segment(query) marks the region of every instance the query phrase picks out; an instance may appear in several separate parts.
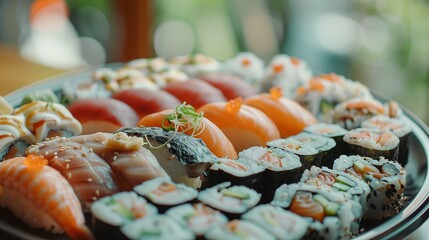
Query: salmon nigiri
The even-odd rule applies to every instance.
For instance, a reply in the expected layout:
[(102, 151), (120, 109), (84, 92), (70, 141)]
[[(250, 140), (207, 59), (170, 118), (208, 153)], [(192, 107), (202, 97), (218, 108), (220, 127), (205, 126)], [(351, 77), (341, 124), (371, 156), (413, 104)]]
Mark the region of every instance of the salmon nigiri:
[(199, 112), (204, 112), (204, 116), (218, 126), (233, 145), (236, 151), (239, 152), (253, 146), (266, 146), (266, 142), (280, 138), (280, 134), (274, 122), (266, 115), (262, 111), (250, 106), (244, 105), (241, 97), (228, 102), (214, 103), (207, 104), (198, 109)]
[(86, 146), (94, 151), (98, 155), (107, 162), (112, 169), (116, 177), (117, 182), (121, 190), (131, 190), (134, 186), (157, 177), (165, 177), (169, 178), (169, 176), (161, 166), (154, 155), (147, 148), (143, 147), (143, 138), (131, 137), (124, 133), (120, 132), (115, 134), (98, 132), (94, 134), (77, 136), (70, 138), (71, 141), (79, 143)]
[(8, 208), (19, 218), (34, 228), (49, 230), (55, 233), (65, 232), (71, 239), (92, 239), (92, 235), (85, 224), (85, 220), (80, 203), (71, 186), (63, 177), (59, 172), (47, 165), (47, 160), (33, 155), (25, 157), (16, 157), (0, 163), (0, 206)]
[(168, 130), (177, 130), (191, 136), (202, 139), (212, 153), (219, 157), (224, 157), (233, 159), (237, 159), (237, 153), (229, 139), (225, 135), (213, 122), (203, 116), (203, 113), (196, 113), (193, 107), (189, 105), (184, 104), (177, 106), (176, 110), (166, 110), (148, 115), (138, 122), (138, 126), (153, 127), (162, 127)]
[(266, 93), (261, 94), (250, 97), (245, 99), (244, 103), (248, 105), (252, 106), (260, 110), (270, 117), (276, 125), (280, 132), (280, 136), (284, 138), (300, 133), (305, 127), (312, 124), (317, 123), (316, 118), (306, 109), (297, 103), (293, 101), (286, 98), (282, 97), (282, 93), (280, 88), (273, 88), (270, 90), (270, 94)]
[(66, 138), (62, 137), (56, 137), (29, 147), (26, 151), (27, 154), (32, 154), (42, 156), (48, 160), (48, 165), (56, 169), (65, 177), (72, 186), (83, 206), (85, 211), (88, 211), (92, 202), (104, 196), (108, 196), (118, 191), (118, 188), (114, 180), (113, 173), (108, 164), (90, 149), (80, 144), (73, 142)]

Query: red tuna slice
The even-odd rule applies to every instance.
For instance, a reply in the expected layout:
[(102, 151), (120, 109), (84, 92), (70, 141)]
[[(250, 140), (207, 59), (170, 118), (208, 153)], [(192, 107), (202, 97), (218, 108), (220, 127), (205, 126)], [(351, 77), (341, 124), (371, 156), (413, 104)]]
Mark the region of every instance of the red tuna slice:
[(213, 73), (209, 74), (199, 75), (200, 79), (219, 89), (228, 100), (234, 99), (238, 97), (246, 98), (254, 95), (257, 93), (256, 89), (243, 79), (232, 74), (224, 73)]

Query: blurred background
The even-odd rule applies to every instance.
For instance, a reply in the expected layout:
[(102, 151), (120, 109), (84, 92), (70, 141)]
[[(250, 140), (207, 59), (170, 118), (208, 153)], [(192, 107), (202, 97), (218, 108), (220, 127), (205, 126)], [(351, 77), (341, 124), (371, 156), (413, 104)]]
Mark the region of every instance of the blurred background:
[(21, 86), (44, 78), (87, 66), (113, 62), (127, 61), (135, 58), (159, 56), (166, 57), (196, 53), (201, 53), (223, 60), (233, 57), (240, 51), (251, 51), (267, 62), (277, 53), (285, 53), (305, 60), (314, 73), (336, 72), (354, 80), (361, 81), (372, 89), (394, 99), (415, 113), (429, 124), (429, 108), (425, 105), (429, 100), (429, 0), (371, 0), (356, 1), (334, 0), (317, 1), (305, 0), (180, 0), (160, 0), (156, 1), (138, 0), (33, 0), (0, 0), (0, 94), (3, 95)]

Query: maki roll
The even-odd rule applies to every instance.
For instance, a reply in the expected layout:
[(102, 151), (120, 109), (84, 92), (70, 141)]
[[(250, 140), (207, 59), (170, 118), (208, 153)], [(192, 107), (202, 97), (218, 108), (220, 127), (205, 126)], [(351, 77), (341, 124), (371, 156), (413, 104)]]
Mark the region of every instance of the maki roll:
[(13, 114), (24, 119), (25, 126), (32, 132), (38, 143), (48, 137), (60, 136), (69, 137), (81, 134), (82, 130), (82, 127), (79, 121), (75, 119), (68, 109), (64, 106), (58, 103), (38, 101), (33, 101), (14, 110)]
[(333, 161), (340, 156), (344, 148), (344, 143), (343, 138), (344, 136), (347, 132), (347, 130), (340, 126), (336, 124), (318, 123), (316, 124), (310, 125), (305, 128), (304, 131), (305, 132), (321, 136), (326, 137), (332, 138), (335, 142), (336, 144), (333, 150), (331, 151), (333, 152), (332, 161), (326, 162), (328, 161), (322, 161), (322, 166), (325, 166), (332, 169)]
[(246, 240), (258, 240), (262, 239), (267, 240), (273, 240), (276, 238), (263, 228), (252, 222), (245, 220), (233, 220), (225, 224), (214, 228), (205, 235), (205, 238), (209, 240), (221, 240), (230, 239), (237, 240), (235, 239)]
[(231, 186), (231, 182), (225, 182), (200, 192), (198, 199), (199, 200), (204, 203), (215, 209), (219, 210), (223, 213), (230, 219), (234, 219), (238, 218), (245, 212), (259, 203), (261, 195), (254, 190), (243, 186)]
[(399, 144), (398, 162), (404, 166), (407, 162), (408, 158), (409, 146), (409, 137), (411, 134), (411, 127), (405, 123), (402, 119), (396, 118), (390, 118), (386, 116), (377, 116), (369, 119), (362, 123), (362, 127), (367, 128), (377, 128), (390, 130), (394, 135), (398, 137), (400, 141)]
[(352, 224), (358, 220), (361, 214), (362, 208), (359, 204), (354, 204), (349, 198), (348, 194), (332, 190), (325, 186), (316, 186), (309, 184), (299, 183), (289, 185), (285, 184), (276, 190), (274, 199), (271, 204), (275, 206), (281, 207), (303, 217), (307, 217), (311, 218), (310, 228), (313, 230), (308, 237), (313, 238), (335, 239), (342, 238), (349, 238), (352, 232)]
[(205, 176), (203, 181), (202, 188), (207, 188), (216, 185), (225, 181), (230, 181), (232, 185), (242, 185), (251, 188), (255, 189), (260, 188), (266, 167), (253, 161), (249, 161), (245, 159), (240, 158), (235, 160), (226, 158), (219, 158), (217, 162), (212, 165), (208, 171), (204, 174)]
[(228, 222), (227, 217), (220, 212), (209, 207), (201, 203), (194, 204), (186, 204), (182, 205), (169, 209), (165, 214), (175, 219), (184, 226), (192, 231), (197, 237), (201, 237), (205, 234), (211, 229), (219, 225), (222, 225)]
[(183, 71), (188, 75), (192, 77), (196, 77), (202, 74), (214, 72), (218, 72), (221, 68), (221, 65), (219, 61), (213, 58), (200, 54), (195, 54), (197, 55), (181, 56), (175, 57), (170, 60), (170, 62), (173, 66), (177, 66), (179, 70)]
[(270, 149), (262, 147), (252, 147), (239, 153), (239, 157), (253, 161), (266, 167), (265, 173), (263, 177), (263, 185), (258, 188), (262, 194), (262, 202), (266, 202), (271, 201), (275, 190), (281, 185), (285, 183), (290, 183), (297, 182), (302, 172), (302, 165), (298, 156), (293, 153), (281, 149), (275, 148)]
[(301, 162), (303, 170), (304, 169), (309, 169), (317, 160), (318, 154), (318, 150), (310, 144), (303, 142), (291, 138), (287, 138), (285, 139), (280, 139), (268, 142), (267, 145), (270, 147), (275, 148), (279, 148), (295, 154), (298, 156)]
[(262, 227), (278, 239), (283, 240), (295, 240), (302, 239), (306, 234), (310, 225), (308, 221), (302, 217), (289, 211), (283, 209), (272, 205), (259, 205), (243, 215), (243, 219), (253, 222)]
[(367, 198), (370, 192), (369, 186), (361, 179), (340, 171), (336, 171), (325, 167), (320, 168), (313, 166), (310, 170), (306, 170), (302, 176), (301, 181), (305, 183), (317, 186), (326, 186), (332, 190), (340, 192), (344, 192), (350, 195), (350, 199), (353, 200), (352, 205), (354, 210), (358, 212), (354, 212), (354, 216), (359, 216), (355, 220), (351, 225), (351, 232), (356, 233), (359, 229), (359, 224), (362, 217), (364, 213), (367, 208)]
[(25, 126), (25, 125), (21, 119), (15, 116), (9, 115), (0, 115), (0, 160), (21, 156), (25, 153), (25, 150), (28, 146), (36, 143), (36, 140), (34, 136)]
[(123, 192), (102, 198), (94, 202), (91, 206), (91, 212), (93, 220), (93, 225), (92, 229), (96, 238), (101, 239), (118, 239), (122, 237), (120, 230), (121, 226), (128, 222), (147, 217), (152, 216), (157, 214), (157, 209), (153, 206), (147, 203), (147, 201), (133, 192)]
[(392, 216), (399, 212), (401, 204), (403, 200), (403, 195), (406, 183), (406, 173), (403, 167), (402, 167), (396, 162), (381, 158), (378, 161), (367, 157), (355, 156), (347, 156), (343, 155), (334, 162), (334, 170), (345, 172), (360, 178), (364, 180), (369, 186), (371, 191), (367, 198), (367, 210), (364, 215), (364, 218), (369, 219), (380, 219)]
[(140, 128), (123, 128), (118, 131), (123, 132), (130, 136), (135, 136), (144, 138), (149, 143), (144, 146), (147, 148), (153, 153), (163, 169), (167, 172), (174, 182), (184, 183), (195, 188), (199, 188), (201, 185), (201, 181), (200, 176), (210, 167), (211, 163), (216, 162), (217, 157), (208, 149), (204, 142), (200, 139), (189, 136), (183, 133), (172, 131), (165, 131), (161, 128), (155, 127), (144, 127)]
[(337, 104), (356, 97), (365, 98), (373, 98), (368, 88), (359, 82), (351, 80), (339, 75), (332, 73), (319, 75), (313, 78), (303, 85), (297, 88), (294, 100), (304, 106), (319, 120), (325, 122), (331, 122), (333, 110)]
[(188, 187), (183, 184), (176, 184), (167, 178), (160, 177), (149, 181), (147, 181), (135, 187), (134, 190), (136, 192), (140, 195), (144, 197), (156, 206), (161, 213), (165, 212), (167, 210), (172, 207), (177, 206), (181, 204), (191, 202), (197, 198), (198, 193), (194, 188)]
[(318, 155), (313, 163), (313, 165), (318, 166), (332, 166), (334, 160), (336, 159), (334, 149), (336, 145), (336, 143), (333, 139), (313, 134), (304, 132), (290, 137), (292, 139), (294, 139), (312, 146), (318, 151)]
[(382, 103), (370, 98), (354, 98), (336, 105), (333, 111), (333, 122), (349, 130), (354, 129), (360, 127), (363, 122), (368, 119), (374, 116), (383, 115), (386, 113), (385, 109)]
[(306, 183), (316, 185), (316, 186), (323, 185), (330, 187), (334, 190), (349, 193), (356, 202), (359, 202), (364, 210), (366, 209), (367, 201), (367, 197), (370, 192), (370, 188), (362, 179), (347, 173), (330, 169), (325, 167), (320, 168), (313, 166), (310, 170), (306, 170), (303, 174), (300, 181)]
[(134, 221), (128, 223), (122, 226), (120, 229), (125, 239), (136, 240), (144, 239), (159, 240), (168, 240), (172, 239), (183, 240), (191, 240), (195, 239), (195, 236), (189, 229), (185, 228), (179, 223), (171, 217), (164, 215), (155, 215), (153, 216), (147, 217)]
[(399, 139), (393, 133), (389, 131), (384, 129), (364, 128), (358, 128), (348, 132), (343, 139), (346, 144), (345, 148), (348, 155), (357, 155), (369, 157), (374, 159), (378, 159), (381, 157), (383, 157), (393, 161), (397, 161), (398, 157), (399, 149)]

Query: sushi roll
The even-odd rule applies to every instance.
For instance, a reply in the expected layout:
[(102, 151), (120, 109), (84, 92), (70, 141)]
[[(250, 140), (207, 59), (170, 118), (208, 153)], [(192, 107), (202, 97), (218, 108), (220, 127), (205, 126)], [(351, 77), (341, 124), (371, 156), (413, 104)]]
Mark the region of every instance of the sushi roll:
[(370, 193), (370, 189), (368, 185), (362, 179), (347, 173), (330, 169), (326, 167), (321, 168), (313, 166), (311, 169), (305, 171), (302, 176), (300, 182), (316, 185), (316, 186), (323, 185), (330, 187), (334, 190), (349, 193), (353, 199), (360, 203), (363, 209), (366, 210), (367, 201), (367, 197)]
[(381, 157), (383, 157), (393, 161), (397, 161), (398, 157), (399, 149), (399, 138), (397, 137), (391, 132), (385, 129), (363, 128), (358, 128), (348, 132), (343, 138), (346, 145), (345, 148), (345, 152), (349, 155), (357, 155), (369, 157), (374, 159), (378, 159)]
[(149, 143), (144, 146), (150, 150), (155, 156), (160, 164), (172, 179), (175, 182), (184, 183), (195, 188), (199, 188), (201, 185), (201, 181), (200, 176), (209, 168), (211, 164), (215, 162), (217, 158), (213, 153), (209, 151), (207, 147), (201, 139), (191, 137), (183, 133), (171, 131), (165, 131), (161, 128), (153, 127), (145, 127), (141, 128), (123, 128), (118, 131), (123, 132), (130, 136), (135, 136), (144, 138)]
[(312, 71), (305, 62), (297, 58), (293, 57), (284, 54), (280, 54), (275, 56), (267, 66), (266, 73), (263, 84), (263, 91), (265, 91), (272, 87), (281, 87), (283, 91), (284, 96), (288, 98), (292, 98), (295, 96), (297, 88), (307, 83), (311, 79), (312, 75)]
[(277, 239), (272, 235), (268, 231), (254, 223), (246, 220), (239, 220), (235, 219), (237, 220), (232, 220), (225, 224), (215, 227), (204, 236), (208, 240), (223, 240), (227, 239), (236, 240), (258, 240), (262, 239), (267, 240), (272, 240)]
[(165, 214), (175, 219), (185, 227), (191, 230), (197, 237), (201, 238), (211, 229), (217, 226), (222, 225), (228, 222), (227, 217), (220, 212), (211, 208), (208, 206), (201, 203), (197, 203), (193, 204), (186, 204), (182, 205), (169, 209)]
[(42, 229), (54, 233), (61, 233), (65, 232), (71, 239), (81, 240), (88, 239), (93, 239), (92, 235), (85, 223), (85, 219), (80, 202), (73, 190), (72, 186), (65, 180), (58, 171), (52, 168), (47, 165), (47, 160), (33, 155), (29, 155), (26, 157), (20, 157), (9, 159), (0, 163), (0, 206), (9, 208), (13, 214), (32, 227), (36, 229)]
[(409, 138), (411, 134), (411, 127), (407, 124), (400, 118), (390, 118), (386, 116), (378, 116), (371, 118), (362, 123), (362, 127), (367, 128), (375, 128), (386, 129), (390, 131), (399, 138), (399, 145), (398, 162), (404, 166), (407, 162), (408, 158), (409, 146)]
[(367, 183), (361, 179), (349, 174), (340, 171), (336, 171), (325, 167), (320, 168), (313, 166), (310, 170), (306, 170), (303, 174), (300, 181), (301, 182), (318, 186), (326, 186), (335, 191), (348, 193), (350, 195), (350, 199), (353, 200), (352, 205), (358, 206), (357, 205), (361, 206), (361, 208), (357, 207), (353, 207), (353, 209), (358, 210), (360, 211), (353, 214), (359, 217), (355, 219), (351, 226), (351, 232), (356, 233), (359, 229), (359, 225), (364, 213), (367, 208), (367, 198), (370, 192), (370, 189)]
[(350, 198), (348, 194), (332, 190), (325, 186), (316, 186), (304, 183), (289, 184), (291, 185), (284, 184), (276, 190), (274, 199), (270, 204), (281, 207), (303, 217), (308, 217), (312, 220), (309, 227), (314, 230), (310, 238), (336, 239), (341, 238), (349, 238), (352, 233), (354, 224), (362, 214), (362, 208), (359, 204), (355, 204)]
[(288, 139), (280, 139), (268, 142), (267, 145), (270, 147), (275, 148), (279, 148), (295, 154), (299, 156), (302, 166), (303, 169), (309, 169), (317, 160), (318, 154), (318, 150), (315, 149), (312, 145), (305, 143), (299, 141), (291, 138), (286, 138)]
[(336, 159), (341, 155), (344, 148), (344, 143), (343, 138), (344, 136), (347, 132), (347, 130), (336, 124), (318, 123), (316, 124), (310, 125), (305, 128), (303, 131), (308, 133), (331, 138), (335, 141), (336, 145), (332, 151), (333, 152), (332, 161), (326, 162), (328, 161), (323, 161), (322, 166), (325, 166), (332, 169), (333, 161)]
[(147, 201), (133, 192), (123, 192), (102, 198), (94, 202), (91, 206), (91, 211), (93, 222), (92, 231), (97, 239), (119, 239), (122, 237), (120, 229), (121, 226), (128, 222), (134, 221), (143, 218), (153, 216), (157, 214), (157, 209), (153, 206), (147, 203)]
[(296, 140), (314, 147), (318, 152), (317, 156), (312, 165), (319, 166), (332, 166), (335, 159), (335, 154), (334, 150), (336, 145), (336, 143), (333, 139), (313, 134), (304, 132), (290, 137), (292, 139)]
[(325, 122), (332, 122), (332, 117), (333, 111), (336, 105), (350, 99), (359, 97), (362, 98), (373, 98), (368, 88), (359, 82), (351, 80), (339, 75), (332, 73), (328, 74), (322, 74), (311, 79), (305, 84), (296, 89), (296, 95), (293, 99), (307, 108), (318, 120)]
[(254, 54), (250, 52), (240, 52), (233, 58), (228, 60), (224, 63), (224, 67), (223, 71), (226, 72), (231, 73), (240, 77), (245, 80), (258, 90), (260, 90), (261, 84), (263, 79), (264, 69), (264, 61)]
[(231, 182), (225, 182), (200, 192), (198, 198), (203, 203), (208, 205), (213, 208), (218, 210), (225, 214), (229, 219), (234, 219), (238, 218), (245, 212), (258, 204), (261, 198), (261, 194), (260, 194), (254, 190), (244, 186), (231, 186)]
[(367, 198), (367, 210), (364, 215), (364, 218), (369, 219), (380, 219), (390, 217), (398, 213), (403, 199), (403, 195), (406, 183), (406, 171), (396, 162), (381, 158), (378, 161), (367, 157), (355, 156), (347, 156), (343, 155), (334, 162), (334, 170), (348, 173), (364, 180), (369, 186), (371, 191)]
[(239, 157), (245, 159), (252, 161), (265, 166), (266, 168), (262, 184), (258, 189), (262, 194), (262, 202), (264, 203), (272, 200), (274, 191), (281, 185), (285, 183), (292, 183), (298, 181), (303, 171), (299, 157), (293, 153), (281, 149), (275, 148), (252, 147), (239, 153)]
[(243, 215), (242, 219), (247, 220), (253, 222), (262, 227), (270, 233), (275, 236), (276, 239), (283, 240), (296, 240), (304, 238), (309, 229), (309, 221), (298, 215), (291, 212), (275, 206), (271, 205), (259, 205)]
[(15, 116), (11, 115), (0, 115), (0, 161), (10, 158), (15, 157), (22, 156), (25, 152), (25, 150), (28, 146), (37, 143), (36, 139), (32, 133), (26, 128), (24, 122), (19, 118)]
[(169, 176), (160, 165), (154, 155), (147, 148), (143, 147), (144, 143), (143, 139), (138, 137), (131, 137), (124, 133), (120, 132), (115, 134), (98, 132), (94, 134), (76, 136), (69, 139), (72, 141), (84, 145), (103, 159), (111, 168), (115, 176), (115, 180), (121, 191), (129, 191), (133, 189), (133, 187), (146, 181), (159, 177), (164, 177), (169, 178)]
[(173, 182), (167, 178), (160, 177), (152, 180), (147, 181), (135, 187), (134, 190), (136, 192), (141, 196), (145, 197), (149, 201), (156, 206), (161, 213), (163, 213), (170, 208), (181, 204), (193, 202), (197, 197), (198, 193), (194, 188), (188, 187), (183, 184), (177, 184)]
[(124, 225), (120, 229), (125, 239), (134, 240), (148, 239), (155, 240), (168, 240), (172, 239), (183, 240), (191, 240), (195, 239), (195, 235), (189, 229), (185, 228), (173, 218), (165, 215), (155, 215), (150, 217), (146, 217), (135, 221), (130, 222)]
[(73, 188), (82, 205), (84, 211), (88, 212), (91, 205), (94, 201), (105, 196), (111, 195), (119, 191), (113, 171), (106, 162), (86, 146), (73, 142), (66, 138), (62, 137), (55, 137), (31, 146), (26, 149), (26, 154), (32, 154), (38, 156), (42, 156), (46, 159), (49, 166), (59, 171), (64, 178), (68, 181)]
[(78, 120), (74, 118), (74, 117), (66, 107), (60, 104), (51, 102), (33, 101), (14, 110), (13, 114), (23, 119), (25, 126), (33, 133), (38, 143), (48, 137), (61, 136), (68, 137), (81, 134), (82, 130), (82, 126)]
[(204, 189), (216, 185), (225, 181), (230, 181), (232, 185), (242, 185), (250, 188), (259, 190), (263, 184), (262, 182), (264, 178), (265, 174), (264, 172), (266, 168), (264, 165), (255, 162), (240, 158), (236, 159), (219, 158), (210, 168), (204, 175), (205, 175), (202, 187)]
[(333, 123), (337, 124), (343, 127), (348, 130), (354, 129), (360, 127), (363, 122), (371, 117), (385, 114), (385, 108), (382, 103), (374, 99), (364, 98), (353, 98), (336, 105), (333, 111)]

